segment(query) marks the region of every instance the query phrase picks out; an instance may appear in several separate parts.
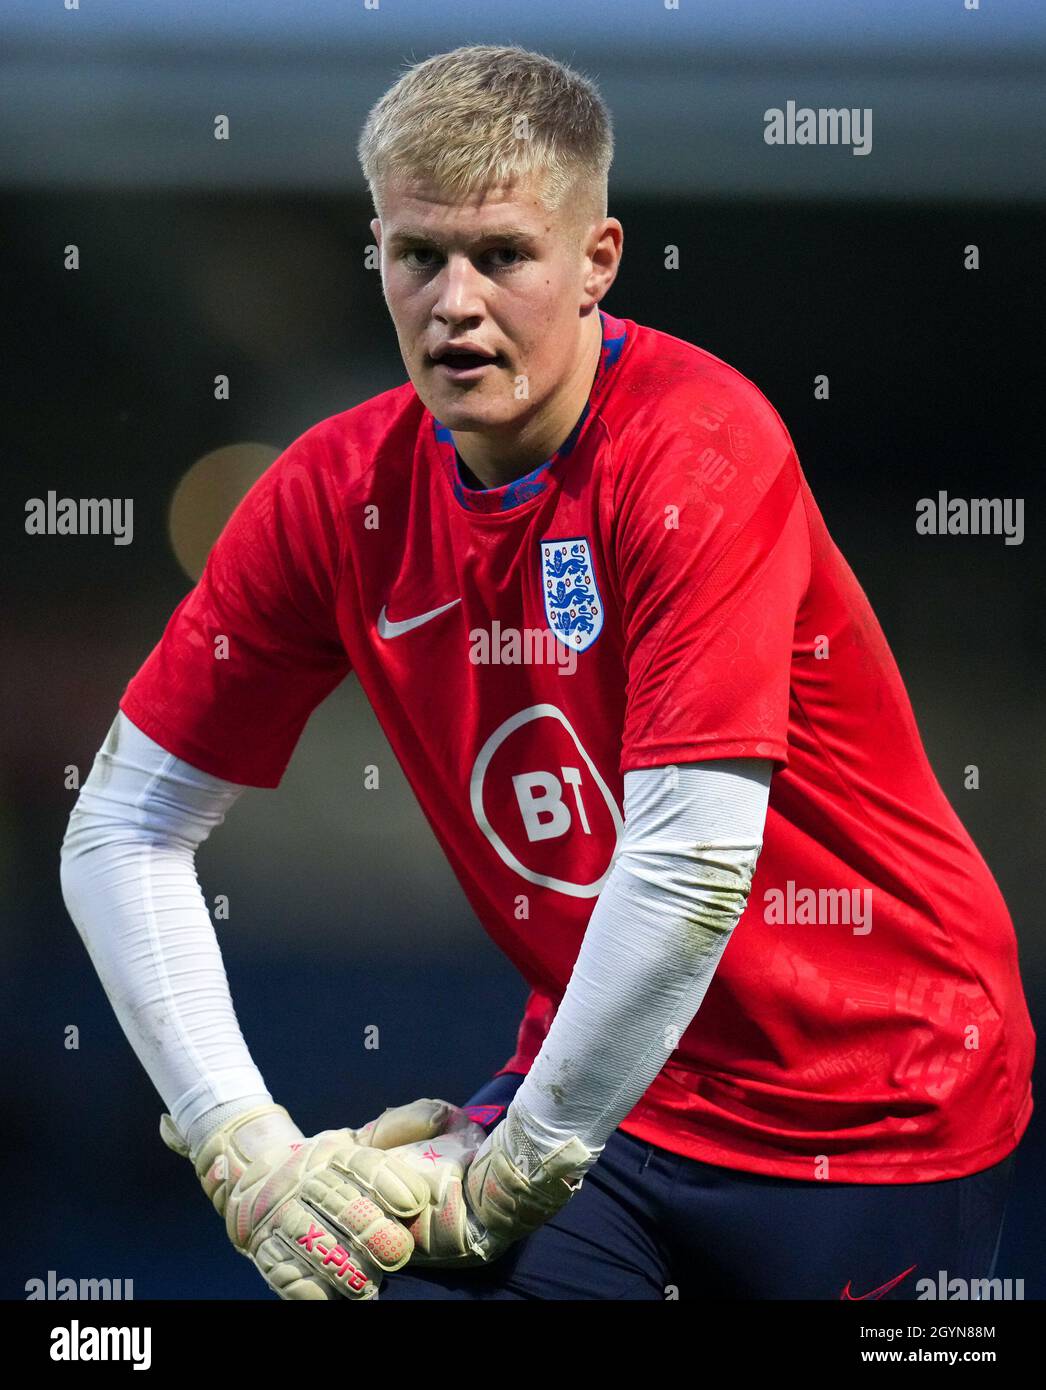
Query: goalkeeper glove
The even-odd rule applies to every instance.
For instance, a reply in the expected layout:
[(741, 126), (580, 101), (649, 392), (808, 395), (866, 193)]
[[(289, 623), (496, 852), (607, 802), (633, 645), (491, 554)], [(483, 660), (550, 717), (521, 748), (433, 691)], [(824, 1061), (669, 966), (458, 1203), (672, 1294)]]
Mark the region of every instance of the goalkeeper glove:
[(576, 1136), (542, 1154), (522, 1127), (517, 1107), (512, 1104), (502, 1122), (488, 1136), (461, 1111), (447, 1115), (445, 1131), (438, 1139), (396, 1147), (393, 1153), (427, 1181), (431, 1199), (409, 1225), (415, 1247), (411, 1266), (477, 1265), (492, 1262), (513, 1243), (534, 1231), (564, 1206), (581, 1187), (584, 1176), (602, 1150), (590, 1150)]
[(389, 1110), (359, 1131), (348, 1129), (329, 1130), (306, 1139), (282, 1106), (266, 1105), (237, 1114), (214, 1130), (192, 1154), (169, 1114), (161, 1116), (160, 1133), (166, 1145), (192, 1161), (205, 1192), (224, 1221), (234, 1247), (252, 1261), (270, 1287), (284, 1300), (347, 1298), (360, 1301), (376, 1297), (384, 1273), (401, 1268), (411, 1256), (414, 1242), (404, 1224), (419, 1215), (430, 1200), (430, 1188), (414, 1169), (386, 1149), (435, 1135), (460, 1112), (446, 1102), (424, 1099)]

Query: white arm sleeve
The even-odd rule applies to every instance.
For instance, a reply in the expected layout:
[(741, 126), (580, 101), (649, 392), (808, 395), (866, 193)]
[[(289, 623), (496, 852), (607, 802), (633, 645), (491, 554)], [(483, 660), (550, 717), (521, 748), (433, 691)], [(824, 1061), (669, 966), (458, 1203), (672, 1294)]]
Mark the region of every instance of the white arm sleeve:
[(73, 809), (60, 853), (63, 897), (128, 1041), (165, 1102), (179, 1131), (194, 1148), (221, 1119), (273, 1100), (241, 1037), (217, 940), (195, 872), (194, 853), (242, 793), (242, 786), (210, 776), (165, 751), (119, 711)]
[(576, 1135), (597, 1157), (609, 1136), (647, 1090), (697, 1012), (732, 931), (744, 909), (761, 847), (773, 764), (767, 760), (737, 759), (631, 771), (624, 776), (624, 831), (610, 873), (591, 916), (567, 990), (538, 1055), (509, 1107), (509, 1146), (525, 1157), (546, 1154)]

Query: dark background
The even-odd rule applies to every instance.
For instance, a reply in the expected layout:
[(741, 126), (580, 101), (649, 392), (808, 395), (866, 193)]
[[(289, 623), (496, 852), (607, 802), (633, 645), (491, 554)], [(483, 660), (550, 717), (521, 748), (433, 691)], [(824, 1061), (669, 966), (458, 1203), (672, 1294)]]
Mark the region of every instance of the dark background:
[[(886, 27), (881, 7), (847, 6), (849, 32), (816, 3), (751, 40), (749, 18), (681, 16), (674, 31), (656, 6), (593, 29), (594, 7), (532, 7), (526, 24), (472, 23), (472, 5), (438, 7), (442, 18), (384, 0), (378, 28), (319, 3), (292, 40), (265, 4), (251, 43), (236, 32), (237, 3), (217, 18), (190, 4), (167, 34), (113, 3), (72, 31), (13, 6), (0, 164), (4, 286), (3, 657), (0, 866), (3, 875), (4, 1179), (18, 1212), (0, 1296), (22, 1298), (29, 1277), (133, 1278), (136, 1297), (266, 1297), (256, 1273), (228, 1247), (186, 1164), (163, 1148), (156, 1129), (162, 1105), (119, 1029), (60, 898), (57, 852), (76, 793), (63, 785), (69, 763), (85, 778), (125, 687), (190, 583), (171, 546), (170, 499), (189, 467), (229, 444), (254, 446), (202, 465), (215, 493), (234, 493), (309, 425), (406, 379), (376, 273), (363, 268), (371, 213), (352, 152), (360, 121), (406, 60), (470, 41), (525, 42), (596, 76), (613, 110), (619, 147), (609, 209), (625, 224), (625, 261), (604, 308), (699, 344), (751, 377), (781, 412), (830, 529), (870, 597), (903, 673), (934, 770), (999, 882), (1015, 921), (1032, 1021), (1044, 1019), (1043, 830), (1042, 284), (1046, 192), (1032, 75), (1042, 73), (1043, 27), (981, 29), (973, 46), (962, 28)], [(352, 677), (314, 715), (278, 792), (248, 791), (197, 857), (204, 895), (229, 894), (231, 918), (216, 924), (243, 1032), (272, 1091), (308, 1133), (426, 1093), (462, 1101), (510, 1055), (526, 987), (479, 928)], [(809, 104), (874, 105), (876, 146), (867, 158), (839, 149), (767, 149), (761, 111), (792, 96)], [(1022, 1144), (997, 1274), (1024, 1278), (1027, 1299), (1044, 1295), (1038, 1194), (1046, 1159), (1038, 1114)], [(1024, 497), (1026, 538), (917, 536), (915, 502), (942, 489), (954, 496)], [(51, 489), (61, 496), (134, 497), (134, 538), (26, 536), (24, 502)], [(209, 122), (232, 107), (236, 139), (218, 167)], [(362, 766), (380, 764), (382, 791), (362, 791)], [(215, 374), (230, 375), (232, 400), (213, 401)], [(830, 376), (830, 400), (813, 400), (813, 378)], [(980, 790), (962, 789), (968, 763), (980, 767)], [(80, 247), (81, 270), (62, 268), (68, 244)], [(680, 247), (681, 269), (664, 270), (666, 245)], [(980, 247), (981, 269), (962, 268), (969, 243)], [(362, 1047), (368, 1024), (382, 1030), (378, 1051)], [(66, 1025), (80, 1028), (79, 1050), (64, 1049)]]

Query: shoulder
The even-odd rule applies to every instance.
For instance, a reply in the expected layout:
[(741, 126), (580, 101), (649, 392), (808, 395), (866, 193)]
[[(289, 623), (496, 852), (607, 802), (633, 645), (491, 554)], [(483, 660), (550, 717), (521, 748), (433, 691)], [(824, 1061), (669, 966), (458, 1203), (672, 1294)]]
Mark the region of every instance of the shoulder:
[(425, 414), (425, 409), (411, 383), (407, 382), (321, 420), (297, 437), (276, 462), (307, 469), (342, 490), (366, 483), (382, 453), (393, 453), (409, 466), (413, 453), (413, 444)]
[(734, 367), (703, 348), (654, 329), (637, 325), (636, 340), (623, 372), (602, 412), (612, 443), (615, 470), (623, 479), (642, 470), (646, 461), (656, 457), (660, 468), (684, 472), (688, 479), (712, 481), (728, 472), (773, 476), (795, 450), (782, 418), (759, 386)]
[(393, 462), (409, 471), (413, 455), (413, 447), (404, 447), (406, 429), (416, 434), (423, 407), (409, 383), (319, 421), (294, 438), (254, 482), (235, 509), (223, 532), (224, 551), (231, 554), (237, 545), (249, 549), (277, 543), (300, 555), (308, 552), (335, 557), (349, 532), (343, 524), (352, 503), (368, 499), (374, 477), (389, 473), (388, 449)]

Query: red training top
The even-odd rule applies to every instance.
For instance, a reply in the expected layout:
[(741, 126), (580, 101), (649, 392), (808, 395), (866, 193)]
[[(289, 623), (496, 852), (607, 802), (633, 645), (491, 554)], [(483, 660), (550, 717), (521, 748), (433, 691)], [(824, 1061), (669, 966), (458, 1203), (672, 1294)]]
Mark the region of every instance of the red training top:
[(697, 1015), (662, 1071), (620, 1128), (665, 1149), (730, 1168), (794, 1178), (824, 1176), (848, 1182), (919, 1182), (965, 1176), (1003, 1159), (1029, 1123), (1034, 1037), (1020, 983), (1014, 929), (995, 881), (932, 774), (899, 672), (865, 594), (828, 534), (781, 419), (752, 382), (701, 348), (601, 311), (603, 354), (585, 411), (559, 452), (523, 479), (486, 491), (463, 486), (452, 438), (408, 383), (317, 424), (292, 444), (246, 495), (120, 704), (130, 720), (173, 754), (214, 775), (245, 785), (277, 786), (311, 710), (354, 670), (476, 914), (534, 989), (508, 1070), (527, 1071), (562, 996), (621, 829), (625, 771), (724, 757), (775, 760), (763, 846), (748, 903)]

